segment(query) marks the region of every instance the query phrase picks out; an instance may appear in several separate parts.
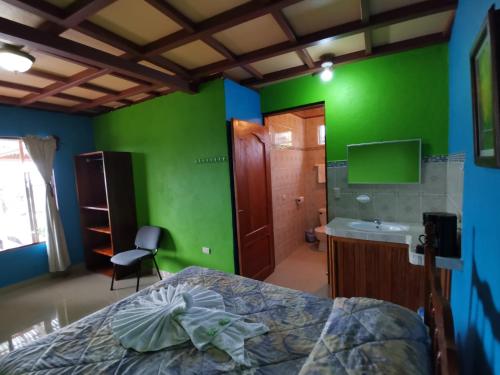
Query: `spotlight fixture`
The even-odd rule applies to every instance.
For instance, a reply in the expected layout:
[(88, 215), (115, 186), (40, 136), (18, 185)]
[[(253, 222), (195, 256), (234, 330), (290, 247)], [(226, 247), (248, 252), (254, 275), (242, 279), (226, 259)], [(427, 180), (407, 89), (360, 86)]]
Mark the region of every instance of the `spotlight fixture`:
[(320, 74), (320, 77), (322, 81), (326, 82), (330, 81), (333, 77), (333, 55), (329, 54), (321, 56), (321, 62), (322, 60), (321, 66), (323, 69)]
[(0, 68), (13, 72), (25, 72), (30, 69), (35, 59), (33, 56), (21, 50), (22, 46), (15, 46), (7, 44), (0, 48)]

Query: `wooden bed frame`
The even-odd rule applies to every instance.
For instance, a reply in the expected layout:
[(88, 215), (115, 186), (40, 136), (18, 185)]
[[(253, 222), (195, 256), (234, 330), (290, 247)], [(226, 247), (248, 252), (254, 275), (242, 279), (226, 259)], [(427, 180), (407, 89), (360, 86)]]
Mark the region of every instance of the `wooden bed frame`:
[(425, 307), (425, 322), (428, 326), (431, 339), (433, 368), (436, 375), (457, 375), (460, 373), (458, 361), (458, 351), (454, 339), (454, 329), (453, 318), (450, 304), (443, 292), (440, 275), (436, 267), (435, 258), (435, 226), (430, 222), (425, 228), (426, 239), (425, 244), (425, 294), (426, 298)]

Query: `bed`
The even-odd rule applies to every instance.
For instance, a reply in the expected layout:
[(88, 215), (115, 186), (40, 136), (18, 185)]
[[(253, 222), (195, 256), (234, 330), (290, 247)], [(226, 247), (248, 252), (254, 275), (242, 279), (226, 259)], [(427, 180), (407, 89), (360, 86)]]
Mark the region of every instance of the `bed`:
[[(189, 267), (173, 276), (86, 317), (0, 359), (0, 374), (34, 374), (38, 375), (67, 374), (265, 374), (300, 374), (395, 373), (428, 374), (432, 372), (433, 358), (430, 354), (432, 342), (420, 317), (409, 310), (387, 302), (362, 298), (340, 299), (333, 301), (298, 291), (284, 288), (262, 282), (199, 267)], [(138, 298), (167, 285), (175, 286), (182, 283), (203, 286), (222, 294), (227, 311), (244, 316), (249, 321), (265, 323), (271, 329), (268, 333), (246, 340), (245, 349), (251, 359), (252, 367), (241, 367), (233, 362), (227, 354), (214, 348), (203, 352), (197, 350), (189, 343), (154, 352), (140, 353), (123, 348), (112, 334), (111, 322), (115, 313), (130, 306)]]

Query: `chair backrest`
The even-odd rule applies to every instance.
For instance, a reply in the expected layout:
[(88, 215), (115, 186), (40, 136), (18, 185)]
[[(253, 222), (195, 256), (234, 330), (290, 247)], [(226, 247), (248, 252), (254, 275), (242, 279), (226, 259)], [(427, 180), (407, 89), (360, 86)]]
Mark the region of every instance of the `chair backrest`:
[(153, 226), (142, 226), (138, 231), (136, 235), (135, 242), (135, 246), (138, 248), (148, 250), (153, 250), (157, 249), (161, 234), (161, 228)]

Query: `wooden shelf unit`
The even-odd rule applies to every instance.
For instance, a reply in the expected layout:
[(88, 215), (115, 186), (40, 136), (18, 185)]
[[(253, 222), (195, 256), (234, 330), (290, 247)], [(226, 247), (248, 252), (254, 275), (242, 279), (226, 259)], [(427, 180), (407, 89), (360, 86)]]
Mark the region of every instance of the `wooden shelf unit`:
[(103, 246), (105, 247), (100, 247), (92, 249), (93, 252), (98, 254), (106, 256), (111, 257), (115, 254), (113, 254), (113, 250), (111, 247)]
[(81, 206), (81, 208), (89, 210), (107, 211), (108, 211), (108, 208), (106, 204), (100, 204), (102, 205), (86, 206)]
[(100, 226), (96, 227), (87, 227), (88, 230), (100, 233), (107, 234), (111, 234), (111, 230), (110, 226)]
[[(86, 264), (88, 269), (103, 273), (110, 274), (112, 266), (109, 258), (120, 252), (134, 248), (134, 240), (137, 229), (131, 154), (126, 152), (118, 152), (99, 151), (75, 156), (75, 170), (77, 191), (80, 208), (80, 216)], [(131, 272), (125, 268), (119, 267), (117, 277), (120, 278)]]

